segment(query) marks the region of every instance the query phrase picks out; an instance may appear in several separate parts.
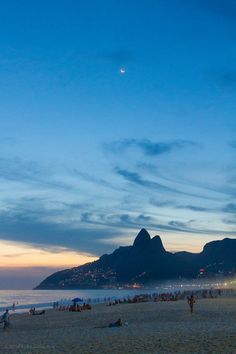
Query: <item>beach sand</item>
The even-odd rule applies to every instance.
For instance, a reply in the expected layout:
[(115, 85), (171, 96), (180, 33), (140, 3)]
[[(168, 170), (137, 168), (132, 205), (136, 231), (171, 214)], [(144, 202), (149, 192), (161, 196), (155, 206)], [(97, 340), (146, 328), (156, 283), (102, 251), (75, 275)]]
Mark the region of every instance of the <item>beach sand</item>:
[[(195, 312), (191, 315), (187, 302), (183, 300), (175, 302), (153, 302), (134, 304), (124, 304), (108, 307), (103, 304), (95, 305), (91, 311), (87, 310), (80, 313), (62, 312), (55, 310), (48, 310), (43, 316), (15, 315), (11, 317), (11, 328), (4, 331), (0, 328), (0, 353), (59, 353), (104, 354), (109, 353), (118, 354), (185, 353), (228, 353), (236, 353), (236, 297), (227, 298), (207, 299), (198, 300), (195, 306)], [(128, 325), (117, 328), (94, 328), (104, 326), (120, 318), (124, 321), (128, 321)]]

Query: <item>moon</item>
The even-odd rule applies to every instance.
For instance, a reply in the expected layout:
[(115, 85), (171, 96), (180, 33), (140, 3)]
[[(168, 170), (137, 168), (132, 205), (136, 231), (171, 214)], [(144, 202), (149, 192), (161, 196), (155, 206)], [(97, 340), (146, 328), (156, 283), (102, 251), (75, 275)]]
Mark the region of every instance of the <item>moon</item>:
[(120, 68), (120, 72), (123, 76), (126, 72), (127, 71), (123, 68)]

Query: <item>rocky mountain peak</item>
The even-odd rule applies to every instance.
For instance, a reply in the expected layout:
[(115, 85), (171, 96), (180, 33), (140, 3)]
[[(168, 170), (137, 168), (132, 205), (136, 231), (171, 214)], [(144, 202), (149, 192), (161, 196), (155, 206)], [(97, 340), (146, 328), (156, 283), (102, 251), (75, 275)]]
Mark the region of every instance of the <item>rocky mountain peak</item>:
[(150, 244), (151, 240), (150, 234), (148, 233), (146, 229), (142, 228), (136, 237), (133, 244), (134, 247), (138, 247), (140, 248), (145, 247)]
[(157, 251), (161, 251), (165, 252), (165, 248), (164, 247), (161, 239), (160, 236), (157, 235), (151, 239), (152, 247)]

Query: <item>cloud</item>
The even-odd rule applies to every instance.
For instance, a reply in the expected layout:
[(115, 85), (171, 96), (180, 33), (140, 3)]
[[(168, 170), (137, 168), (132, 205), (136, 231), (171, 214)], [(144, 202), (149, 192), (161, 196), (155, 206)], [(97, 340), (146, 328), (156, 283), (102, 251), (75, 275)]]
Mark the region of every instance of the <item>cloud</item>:
[(83, 215), (83, 221), (89, 223), (89, 224), (109, 226), (112, 228), (117, 228), (121, 229), (123, 228), (127, 229), (128, 228), (132, 229), (143, 228), (143, 227), (148, 228), (152, 230), (174, 231), (191, 232), (200, 234), (204, 232), (199, 229), (190, 227), (191, 220), (185, 223), (183, 222), (175, 221), (163, 222), (165, 223), (157, 222), (153, 216), (146, 214), (138, 213), (140, 214), (130, 214), (126, 213), (116, 214), (98, 214), (86, 213), (86, 215)]
[(50, 249), (51, 252), (59, 253), (62, 247), (83, 252), (91, 252), (98, 254), (105, 251), (97, 240), (116, 236), (121, 233), (123, 228), (130, 228), (135, 229), (145, 227), (149, 227), (153, 229), (170, 230), (176, 230), (176, 225), (156, 223), (156, 221), (152, 216), (143, 213), (135, 214), (110, 212), (110, 213), (101, 212), (83, 211), (84, 209), (81, 205), (81, 209), (76, 210), (78, 214), (73, 214), (70, 218), (70, 205), (65, 209), (56, 208), (48, 210), (36, 201), (24, 201), (12, 207), (7, 211), (0, 212), (0, 238), (8, 240), (24, 242), (38, 246), (42, 249)]
[(151, 229), (156, 231), (158, 230), (169, 231), (173, 231), (194, 232), (201, 233), (201, 230), (197, 230), (189, 227), (189, 222), (185, 223), (176, 221), (172, 221), (165, 223), (157, 222), (152, 216), (148, 215), (140, 214), (136, 216), (131, 215), (127, 214), (123, 214), (119, 216), (119, 226), (123, 225), (123, 227), (132, 227), (130, 228), (139, 227), (143, 227)]
[[(150, 215), (147, 213), (117, 213), (113, 211), (107, 212), (102, 211), (94, 213), (89, 207), (85, 210), (82, 205), (75, 209), (73, 205), (65, 209), (56, 208), (51, 210), (48, 210), (35, 201), (30, 209), (30, 204), (24, 203), (13, 206), (8, 210), (0, 211), (0, 239), (10, 241), (23, 242), (39, 249), (56, 253), (67, 250), (72, 250), (81, 253), (89, 253), (98, 256), (107, 252), (113, 251), (113, 246), (106, 241), (114, 238), (121, 237), (127, 234), (127, 229), (134, 230), (145, 227), (156, 232), (161, 231), (167, 231), (201, 234), (228, 234), (220, 230), (206, 229), (194, 224), (192, 219), (185, 222), (181, 220), (159, 220), (156, 215)], [(233, 232), (227, 232), (233, 236)], [(71, 214), (72, 210), (77, 213)]]
[(79, 171), (76, 169), (74, 169), (73, 172), (75, 175), (83, 179), (88, 182), (99, 185), (99, 186), (115, 190), (120, 190), (122, 189), (113, 185), (113, 184), (102, 178), (97, 177), (88, 173)]
[(105, 149), (113, 153), (118, 154), (126, 151), (131, 148), (137, 148), (141, 150), (144, 155), (152, 157), (168, 153), (175, 150), (181, 149), (187, 147), (192, 147), (197, 145), (195, 142), (186, 140), (179, 140), (167, 142), (153, 142), (148, 139), (125, 139), (123, 140), (117, 141), (110, 143), (105, 144)]
[(236, 214), (236, 204), (232, 203), (229, 203), (225, 205), (222, 209), (223, 212), (227, 213), (231, 213)]
[(224, 219), (222, 220), (224, 224), (228, 225), (232, 225), (235, 226), (236, 224), (236, 218), (234, 219)]
[(130, 217), (130, 215), (126, 214), (124, 214), (120, 216), (120, 220), (123, 224), (129, 226), (127, 225), (132, 225), (138, 227), (136, 226), (141, 226), (141, 227), (146, 225), (150, 224), (150, 223), (152, 219), (151, 217), (147, 215), (141, 214), (135, 217)]
[[(0, 211), (0, 239), (13, 241), (24, 242), (46, 250), (56, 253), (60, 252), (62, 247), (72, 250), (97, 254), (103, 253), (104, 249), (102, 249), (101, 244), (97, 243), (97, 239), (113, 236), (117, 234), (117, 230), (111, 229), (105, 225), (99, 228), (99, 222), (95, 228), (96, 223), (89, 226), (89, 219), (86, 220), (84, 210), (90, 208), (86, 205), (80, 204), (75, 207), (75, 205), (55, 203), (46, 206), (42, 200), (35, 198), (26, 198), (17, 202), (8, 204), (8, 208)], [(82, 220), (84, 224), (80, 221), (80, 214), (83, 215)]]
[(94, 214), (94, 213), (87, 212), (82, 214), (81, 215), (81, 222), (90, 224), (107, 226), (111, 227), (120, 228), (130, 228), (130, 227), (134, 228), (147, 226), (151, 223), (152, 217), (148, 215), (142, 214), (134, 215), (126, 214), (120, 213), (122, 214), (110, 213), (112, 214), (98, 213)]
[(82, 213), (80, 217), (80, 221), (83, 223), (94, 223), (93, 219), (92, 221), (93, 214), (90, 212), (86, 212)]
[(176, 191), (171, 188), (165, 186), (156, 182), (144, 179), (138, 173), (129, 171), (125, 169), (116, 168), (115, 170), (117, 174), (121, 176), (126, 180), (135, 184), (145, 187), (149, 188), (154, 189), (169, 191)]
[(178, 209), (185, 209), (198, 212), (202, 212), (211, 211), (211, 209), (209, 208), (199, 206), (191, 205), (179, 205), (175, 207)]
[(169, 222), (168, 223), (168, 224), (171, 228), (172, 229), (179, 231), (189, 231), (189, 228), (188, 228), (186, 223), (173, 220)]
[(205, 212), (212, 211), (212, 209), (204, 207), (192, 205), (186, 204), (188, 205), (180, 205), (178, 204), (174, 201), (160, 201), (156, 200), (153, 198), (151, 198), (150, 201), (151, 204), (158, 207), (162, 208), (163, 207), (169, 207), (179, 209), (184, 209), (199, 212)]
[(24, 252), (26, 253), (16, 253), (1, 255), (1, 258), (15, 258), (13, 259), (24, 256), (30, 254), (28, 253)]
[[(19, 214), (17, 215), (9, 215), (6, 217), (3, 215), (0, 216), (1, 227), (0, 232), (0, 239), (27, 243), (36, 247), (57, 253), (60, 247), (69, 250), (75, 250), (80, 252), (91, 253), (98, 255), (105, 252), (101, 244), (97, 242), (98, 239), (103, 238), (113, 237), (117, 235), (116, 230), (111, 230), (107, 227), (99, 228), (84, 226), (71, 227), (71, 225), (58, 222), (38, 220), (31, 215), (30, 218), (23, 214)], [(112, 250), (110, 249), (105, 249), (105, 251)]]
[(158, 169), (158, 167), (156, 165), (145, 162), (140, 161), (136, 163), (136, 167), (139, 169), (153, 173), (157, 173)]
[(32, 180), (39, 179), (39, 175), (41, 175), (42, 171), (42, 169), (35, 163), (31, 161), (24, 161), (21, 159), (16, 157), (14, 158), (2, 158), (1, 156), (0, 161), (0, 177), (5, 178), (8, 180), (15, 180), (19, 181)]
[(57, 188), (62, 189), (69, 189), (72, 187), (60, 181), (55, 180), (54, 178), (52, 169), (48, 166), (41, 165), (37, 162), (30, 160), (24, 160), (18, 157), (8, 158), (0, 157), (0, 178), (10, 181), (18, 182), (28, 184), (35, 185), (39, 185), (43, 187)]
[(166, 191), (170, 192), (181, 193), (181, 192), (174, 189), (153, 181), (147, 180), (142, 178), (139, 173), (129, 171), (124, 169), (116, 168), (115, 170), (117, 174), (121, 176), (126, 180), (130, 182), (149, 189), (155, 190)]
[(157, 207), (161, 207), (159, 208), (166, 207), (175, 207), (176, 205), (176, 203), (171, 201), (160, 201), (153, 198), (151, 198), (150, 201), (151, 204)]
[[(179, 190), (165, 185), (154, 181), (143, 179), (141, 175), (135, 172), (132, 172), (128, 170), (119, 168), (115, 168), (116, 173), (121, 176), (126, 180), (134, 184), (147, 188), (151, 190), (157, 190), (166, 192), (171, 193), (181, 194), (184, 195), (196, 197), (200, 197), (199, 195), (192, 193), (182, 191), (184, 190)], [(207, 199), (206, 195), (204, 198)]]

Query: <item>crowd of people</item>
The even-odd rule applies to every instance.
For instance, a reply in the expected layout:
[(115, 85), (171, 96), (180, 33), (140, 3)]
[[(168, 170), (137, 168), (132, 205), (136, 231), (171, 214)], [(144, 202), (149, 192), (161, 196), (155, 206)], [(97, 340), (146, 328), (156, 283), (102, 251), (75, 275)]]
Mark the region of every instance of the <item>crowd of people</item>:
[(110, 300), (106, 302), (106, 306), (114, 306), (119, 304), (128, 303), (135, 303), (152, 301), (157, 302), (162, 301), (160, 302), (171, 301), (175, 301), (188, 299), (192, 294), (196, 300), (197, 299), (203, 298), (201, 299), (211, 298), (215, 298), (222, 295), (222, 291), (225, 294), (229, 293), (233, 290), (226, 289), (222, 290), (223, 289), (207, 289), (209, 290), (203, 289), (205, 290), (185, 291), (181, 291), (160, 293), (144, 294), (136, 295), (133, 297), (128, 296), (128, 297), (120, 299)]
[(83, 303), (83, 305), (77, 304), (79, 303), (67, 304), (68, 305), (62, 304), (57, 303), (53, 305), (53, 308), (58, 310), (61, 311), (82, 312), (80, 311), (87, 310), (91, 310), (92, 308), (91, 304), (87, 303)]
[[(106, 300), (106, 306), (113, 306), (121, 304), (128, 304), (133, 303), (148, 302), (152, 301), (156, 302), (186, 300), (189, 306), (191, 314), (194, 310), (194, 305), (198, 299), (213, 299), (219, 296), (224, 295), (229, 295), (235, 293), (235, 289), (231, 289), (227, 288), (223, 289), (214, 289), (209, 289), (190, 291), (183, 291), (160, 293), (144, 294), (136, 295), (132, 297), (129, 296), (125, 298), (119, 299), (111, 300), (111, 298), (103, 298)], [(76, 302), (71, 303), (66, 305), (58, 302), (53, 302), (53, 308), (62, 311), (80, 312), (86, 310), (91, 310), (92, 308), (91, 303), (85, 301), (82, 306)], [(3, 323), (3, 330), (7, 329), (10, 325), (10, 320), (9, 311), (7, 308), (0, 318), (0, 323)], [(29, 315), (40, 315), (45, 314), (45, 310), (37, 310), (33, 306), (29, 311)], [(118, 320), (109, 324), (108, 327), (117, 327), (122, 326), (123, 322), (119, 318)], [(13, 306), (11, 310), (15, 311), (15, 306)]]
[(69, 311), (76, 312), (80, 312), (84, 310), (91, 310), (92, 308), (93, 307), (89, 304), (85, 303), (83, 305), (75, 304), (69, 306)]

